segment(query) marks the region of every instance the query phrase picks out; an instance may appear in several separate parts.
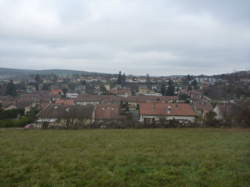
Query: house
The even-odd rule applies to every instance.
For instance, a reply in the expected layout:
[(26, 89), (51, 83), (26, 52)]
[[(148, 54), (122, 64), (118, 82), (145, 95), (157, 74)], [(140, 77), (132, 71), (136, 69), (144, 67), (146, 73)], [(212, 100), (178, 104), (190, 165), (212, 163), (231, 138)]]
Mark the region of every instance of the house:
[(75, 99), (76, 104), (81, 105), (86, 105), (90, 104), (94, 105), (101, 104), (119, 104), (121, 100), (125, 100), (125, 98), (119, 96), (107, 95), (93, 95), (84, 94), (80, 95), (77, 99)]
[(194, 78), (196, 79), (195, 80), (199, 83), (204, 84), (202, 83), (213, 84), (216, 82), (216, 78), (209, 76), (198, 76)]
[(126, 100), (129, 104), (133, 104), (136, 105), (140, 103), (155, 102), (161, 102), (170, 103), (175, 101), (179, 98), (176, 96), (129, 96), (131, 97), (127, 97)]
[(144, 86), (139, 86), (137, 95), (152, 96), (162, 96), (162, 94), (160, 93), (155, 92), (155, 91), (148, 88), (146, 87), (148, 86), (142, 85)]
[(94, 120), (94, 106), (90, 105), (83, 106), (77, 105), (70, 106), (66, 105), (50, 104), (39, 113), (38, 116), (39, 118), (36, 123), (38, 127), (42, 127), (45, 123), (49, 127), (74, 128), (77, 127), (85, 127), (89, 125), (91, 125)]
[(148, 86), (144, 85), (143, 86), (139, 86), (138, 90), (138, 94), (141, 95), (148, 94), (151, 90), (146, 87)]
[(29, 99), (19, 99), (17, 100), (15, 105), (17, 109), (24, 109), (24, 113), (26, 114), (28, 113), (33, 109), (31, 108), (35, 108), (37, 105), (37, 103), (36, 102)]
[(57, 99), (55, 102), (55, 104), (62, 105), (75, 105), (75, 103), (73, 99)]
[(127, 97), (132, 95), (131, 89), (129, 88), (114, 88), (110, 90), (110, 92), (111, 94), (123, 97)]
[(121, 115), (120, 114), (120, 105), (118, 104), (98, 104), (97, 106), (96, 104), (95, 115), (95, 121), (99, 121), (114, 120), (118, 120), (125, 119), (125, 117)]
[(195, 120), (196, 114), (193, 109), (191, 105), (184, 103), (141, 103), (140, 106), (140, 121), (143, 122), (148, 122), (150, 123), (154, 121), (158, 121), (161, 119), (169, 120), (174, 119), (179, 121), (180, 122), (194, 122)]
[(122, 89), (118, 89), (117, 96), (125, 97), (132, 96), (132, 92), (130, 88), (124, 88)]
[(75, 91), (81, 93), (85, 93), (86, 91), (86, 85), (78, 85), (75, 87)]
[(83, 94), (81, 95), (79, 95), (78, 98), (75, 99), (76, 104), (79, 105), (84, 105), (82, 106), (89, 105), (95, 105), (100, 104), (101, 100), (101, 97), (97, 95), (93, 95)]
[(63, 94), (63, 91), (60, 89), (54, 89), (50, 91), (53, 96), (59, 96)]
[(14, 104), (9, 104), (11, 105), (6, 106), (2, 109), (6, 110), (4, 111), (11, 110), (17, 109), (17, 106)]
[(35, 85), (33, 85), (29, 84), (31, 85), (26, 85), (26, 92), (28, 93), (32, 93), (36, 91), (36, 89)]
[(192, 104), (195, 111), (203, 120), (208, 112), (213, 111), (213, 107), (210, 103), (206, 102), (203, 102), (202, 100), (200, 101), (193, 101), (193, 103)]
[(127, 100), (123, 97), (119, 96), (108, 95), (110, 96), (100, 96), (101, 100), (101, 102), (99, 103), (104, 104), (120, 104), (122, 100)]
[(228, 103), (224, 102), (226, 103), (222, 103), (216, 104), (216, 105), (213, 110), (213, 112), (217, 113), (216, 114), (216, 117), (215, 118), (219, 120), (224, 120), (226, 117), (231, 115), (233, 106), (231, 103)]
[(107, 91), (110, 91), (111, 89), (111, 88), (110, 84), (105, 84), (104, 86)]
[(69, 98), (74, 99), (78, 97), (80, 95), (77, 93), (66, 93), (66, 98)]
[(157, 93), (157, 92), (152, 91), (146, 94), (143, 95), (147, 96), (162, 96), (162, 94), (161, 93)]
[(16, 104), (16, 99), (12, 97), (8, 96), (0, 96), (0, 109), (7, 110), (17, 109)]
[(52, 96), (50, 92), (46, 91), (38, 91), (31, 93), (23, 94), (18, 97), (19, 100), (28, 101), (28, 100), (32, 102), (39, 102), (46, 101), (46, 102), (50, 101)]
[(202, 99), (203, 95), (201, 91), (193, 90), (189, 91), (188, 92), (187, 90), (188, 94), (192, 100), (198, 100)]

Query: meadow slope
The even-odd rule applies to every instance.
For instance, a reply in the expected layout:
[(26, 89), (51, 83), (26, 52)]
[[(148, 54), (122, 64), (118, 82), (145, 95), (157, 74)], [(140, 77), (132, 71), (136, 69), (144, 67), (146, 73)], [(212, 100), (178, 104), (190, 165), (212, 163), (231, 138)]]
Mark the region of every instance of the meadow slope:
[(218, 186), (250, 186), (250, 129), (147, 129), (115, 130), (26, 130), (0, 129), (0, 186), (116, 186)]

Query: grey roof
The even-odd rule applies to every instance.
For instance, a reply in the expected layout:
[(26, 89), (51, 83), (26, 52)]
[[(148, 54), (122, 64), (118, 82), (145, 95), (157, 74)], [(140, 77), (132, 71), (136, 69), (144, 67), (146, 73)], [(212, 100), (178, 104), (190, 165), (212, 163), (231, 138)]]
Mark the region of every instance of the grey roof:
[(94, 107), (95, 106), (91, 105), (84, 106), (78, 105), (71, 106), (61, 105), (52, 104), (50, 105), (42, 111), (40, 112), (39, 117), (42, 118), (50, 118), (65, 119), (70, 118), (83, 119), (91, 119), (94, 108)]

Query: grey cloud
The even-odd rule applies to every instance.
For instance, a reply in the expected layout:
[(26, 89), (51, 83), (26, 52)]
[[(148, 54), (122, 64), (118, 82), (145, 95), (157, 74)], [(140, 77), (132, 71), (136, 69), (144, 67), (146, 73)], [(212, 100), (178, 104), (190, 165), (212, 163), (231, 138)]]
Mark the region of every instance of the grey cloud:
[(250, 33), (249, 18), (249, 2), (244, 0), (236, 1), (223, 1), (167, 0), (158, 0), (154, 1), (144, 0), (115, 0), (105, 1), (99, 0), (87, 1), (75, 0), (71, 1), (47, 0), (22, 1), (0, 0), (0, 66), (5, 67), (40, 68), (59, 68), (80, 69), (94, 71), (115, 72), (122, 70), (128, 73), (141, 74), (149, 73), (157, 75), (172, 74), (196, 74), (205, 73), (209, 74), (227, 72), (237, 69), (249, 68)]
[(218, 19), (221, 19), (225, 21), (232, 22), (235, 24), (238, 24), (243, 22), (245, 24), (249, 24), (250, 13), (249, 9), (250, 5), (250, 1), (246, 0), (206, 0), (202, 1), (198, 0), (176, 0), (172, 2), (178, 3), (179, 6), (183, 7), (184, 11), (194, 14), (197, 13), (205, 13), (210, 14), (214, 16)]

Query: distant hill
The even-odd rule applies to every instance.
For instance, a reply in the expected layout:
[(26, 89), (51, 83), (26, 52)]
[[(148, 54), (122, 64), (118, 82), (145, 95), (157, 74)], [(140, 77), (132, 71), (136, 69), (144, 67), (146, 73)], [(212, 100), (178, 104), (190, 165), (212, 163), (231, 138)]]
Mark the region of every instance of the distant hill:
[(250, 70), (245, 70), (247, 71), (238, 71), (231, 73), (224, 74), (220, 74), (215, 76), (216, 77), (224, 79), (228, 79), (230, 80), (234, 79), (234, 80), (238, 79), (242, 79), (246, 78), (249, 79), (250, 77)]
[(4, 68), (0, 68), (0, 79), (9, 78), (19, 77), (23, 77), (28, 75), (34, 73), (34, 70), (24, 70), (16, 69)]
[(106, 74), (104, 73), (89, 72), (85, 71), (69, 70), (54, 69), (44, 70), (38, 70), (20, 69), (2, 68), (0, 68), (0, 79), (6, 78), (23, 77), (34, 74), (39, 74), (43, 75), (50, 74), (54, 74), (60, 76), (64, 76), (76, 74), (91, 75)]
[[(64, 76), (76, 74), (87, 75), (106, 75), (108, 76), (113, 74), (103, 73), (102, 73), (83, 71), (74, 70), (56, 69), (40, 70), (20, 69), (4, 68), (0, 68), (0, 79), (9, 78), (24, 78), (28, 76), (28, 75), (37, 74), (43, 75), (54, 74), (60, 76)], [(235, 75), (236, 75), (243, 78), (248, 77), (248, 79), (250, 75), (250, 71), (238, 71), (238, 72), (222, 74), (212, 75), (211, 76), (219, 78), (225, 77), (229, 77)], [(185, 76), (187, 75), (171, 75), (167, 76), (165, 76), (163, 77), (176, 78)], [(201, 76), (207, 76), (205, 75), (198, 75)]]

